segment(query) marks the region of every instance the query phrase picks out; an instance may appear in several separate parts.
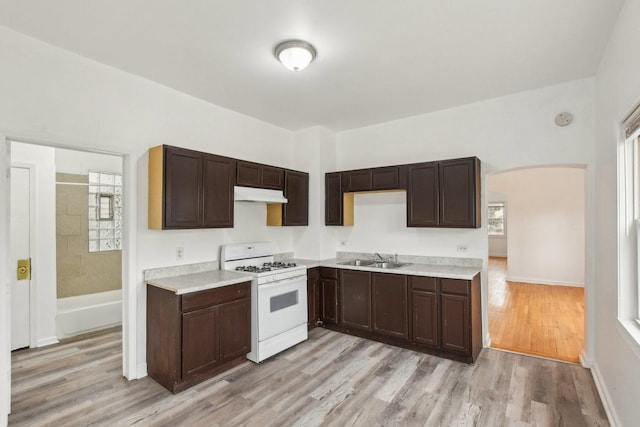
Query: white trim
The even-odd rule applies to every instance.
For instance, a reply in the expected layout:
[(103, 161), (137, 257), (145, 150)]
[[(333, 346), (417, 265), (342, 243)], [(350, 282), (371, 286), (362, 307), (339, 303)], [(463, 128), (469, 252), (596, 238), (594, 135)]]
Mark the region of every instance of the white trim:
[(629, 348), (633, 351), (636, 357), (640, 358), (640, 329), (637, 325), (634, 320), (626, 320), (618, 318), (617, 326), (620, 331), (624, 341), (628, 344)]
[(579, 355), (579, 359), (581, 366), (587, 369), (589, 369), (593, 366), (594, 362), (594, 360), (590, 358), (588, 358), (586, 354), (586, 350), (582, 350), (584, 351)]
[[(138, 153), (129, 153), (122, 156), (123, 160), (123, 230), (122, 265), (122, 335), (123, 375), (129, 380), (141, 378), (137, 369), (138, 351), (137, 339), (138, 335), (138, 299), (137, 290), (140, 286), (137, 277), (137, 265), (135, 255), (137, 251), (137, 174), (136, 161), (139, 157)], [(146, 376), (146, 363), (143, 376)]]
[(515, 282), (519, 282), (533, 284), (552, 285), (557, 286), (580, 287), (584, 287), (584, 283), (564, 281), (565, 282), (557, 281), (540, 279), (523, 277), (511, 276), (507, 276), (504, 280)]
[[(10, 168), (16, 168), (27, 169), (29, 172), (29, 229), (29, 257), (33, 260), (33, 252), (36, 247), (36, 231), (37, 233), (36, 221), (34, 213), (36, 208), (36, 187), (37, 165), (33, 164), (17, 162), (11, 162)], [(39, 347), (38, 332), (38, 307), (37, 303), (38, 299), (37, 285), (38, 271), (32, 267), (32, 273), (29, 282), (29, 343), (30, 348), (34, 348)], [(7, 199), (10, 199), (10, 185), (8, 189)], [(9, 239), (9, 250), (11, 244)]]
[(601, 374), (599, 369), (597, 363), (594, 362), (591, 371), (593, 379), (599, 394), (606, 414), (611, 427), (623, 426), (620, 421), (607, 388)]
[(39, 339), (38, 338), (36, 347), (42, 347), (50, 345), (59, 343), (57, 336), (51, 336), (53, 337), (48, 337)]
[(140, 363), (142, 364), (138, 364), (137, 367), (136, 371), (137, 379), (139, 379), (147, 376), (147, 364), (145, 363)]

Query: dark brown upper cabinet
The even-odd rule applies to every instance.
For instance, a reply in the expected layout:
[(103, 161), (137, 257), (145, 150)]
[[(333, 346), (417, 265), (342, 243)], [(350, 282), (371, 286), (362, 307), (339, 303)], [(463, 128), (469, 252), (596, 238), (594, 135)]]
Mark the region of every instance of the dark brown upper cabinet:
[(325, 174), (325, 225), (343, 225), (343, 204), (342, 181), (342, 172), (335, 172)]
[(283, 213), (283, 218), (282, 225), (289, 226), (304, 226), (308, 225), (308, 208), (309, 186), (309, 173), (285, 170), (285, 183), (284, 194), (288, 201), (287, 203), (282, 205)]
[(480, 164), (478, 158), (467, 158), (439, 162), (439, 182), (440, 186), (439, 201), (439, 226), (444, 227), (453, 227), (476, 228), (480, 226), (480, 210), (479, 206), (480, 198)]
[(284, 194), (288, 201), (287, 203), (279, 203), (267, 204), (267, 225), (272, 226), (308, 226), (308, 220), (309, 173), (288, 170), (284, 170), (285, 179)]
[(345, 191), (349, 192), (366, 191), (371, 190), (372, 182), (372, 173), (371, 169), (364, 169), (358, 170), (348, 171), (344, 172), (345, 185), (346, 185)]
[(438, 195), (439, 190), (438, 175), (438, 166), (436, 162), (413, 164), (407, 167), (408, 178), (407, 181), (407, 227), (433, 227), (438, 225), (439, 214)]
[(391, 191), (407, 189), (407, 227), (477, 228), (481, 226), (480, 211), (480, 162), (476, 157), (467, 158), (347, 171), (327, 173), (325, 177), (325, 225), (353, 225), (353, 194), (357, 192), (370, 191)]
[(237, 166), (236, 185), (242, 186), (273, 189), (282, 190), (284, 186), (284, 170), (276, 167), (255, 163), (243, 161), (238, 161)]
[(391, 190), (401, 188), (400, 181), (400, 172), (399, 174), (400, 167), (396, 166), (385, 167), (375, 168), (371, 170), (372, 175), (372, 179), (371, 190)]
[(149, 149), (149, 199), (148, 226), (152, 229), (217, 228), (233, 227), (233, 187), (235, 179), (235, 159), (228, 158), (176, 147), (163, 145)]

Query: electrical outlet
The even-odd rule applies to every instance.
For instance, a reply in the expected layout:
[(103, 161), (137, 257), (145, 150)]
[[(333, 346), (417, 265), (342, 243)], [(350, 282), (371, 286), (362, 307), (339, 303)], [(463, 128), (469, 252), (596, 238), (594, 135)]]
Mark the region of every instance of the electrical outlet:
[(467, 252), (468, 248), (469, 247), (465, 244), (458, 244), (457, 247), (457, 252)]
[(184, 248), (182, 247), (176, 247), (176, 260), (183, 260), (184, 258)]

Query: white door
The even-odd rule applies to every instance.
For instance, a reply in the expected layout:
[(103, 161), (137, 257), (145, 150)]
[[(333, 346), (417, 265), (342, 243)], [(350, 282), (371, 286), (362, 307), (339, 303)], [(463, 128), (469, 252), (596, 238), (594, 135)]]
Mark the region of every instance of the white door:
[(11, 350), (30, 346), (30, 279), (18, 280), (18, 260), (30, 260), (30, 169), (22, 167), (11, 167), (10, 208), (10, 253), (11, 285), (10, 289), (11, 295)]

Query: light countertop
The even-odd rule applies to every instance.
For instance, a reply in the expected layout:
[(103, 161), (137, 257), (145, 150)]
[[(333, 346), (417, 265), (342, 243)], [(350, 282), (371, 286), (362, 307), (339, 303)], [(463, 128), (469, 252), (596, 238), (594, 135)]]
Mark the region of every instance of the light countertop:
[(440, 265), (413, 263), (397, 268), (382, 269), (373, 267), (344, 265), (340, 263), (351, 261), (350, 259), (342, 258), (334, 258), (320, 261), (301, 259), (295, 259), (287, 260), (287, 262), (294, 262), (299, 265), (304, 265), (308, 268), (319, 267), (324, 267), (345, 269), (378, 272), (433, 277), (457, 279), (468, 280), (472, 280), (475, 275), (481, 272), (481, 268), (477, 267), (472, 267), (448, 265)]
[[(481, 272), (481, 268), (449, 265), (440, 265), (413, 263), (397, 268), (383, 269), (374, 267), (345, 265), (341, 264), (350, 260), (345, 258), (336, 258), (318, 261), (306, 259), (293, 258), (285, 260), (285, 262), (294, 262), (298, 265), (309, 268), (324, 267), (377, 272), (445, 278), (468, 280), (472, 280), (475, 275)], [(244, 282), (252, 280), (252, 276), (238, 272), (222, 270), (208, 271), (162, 278), (147, 279), (145, 283), (174, 292), (178, 295), (210, 289)]]
[(163, 278), (151, 279), (145, 280), (148, 284), (174, 292), (178, 295), (226, 286), (253, 280), (252, 276), (232, 271), (220, 270), (209, 271)]

